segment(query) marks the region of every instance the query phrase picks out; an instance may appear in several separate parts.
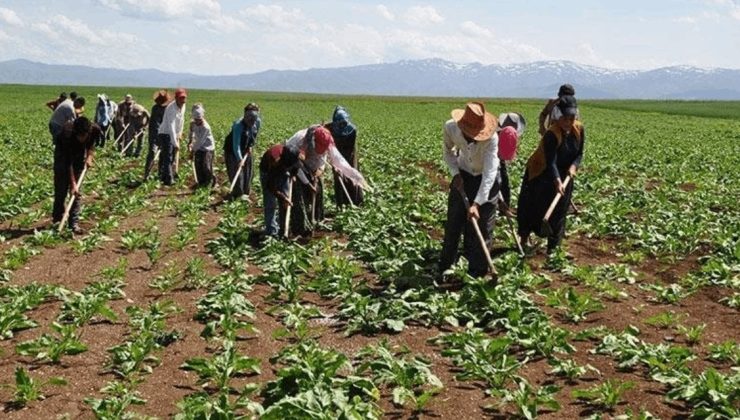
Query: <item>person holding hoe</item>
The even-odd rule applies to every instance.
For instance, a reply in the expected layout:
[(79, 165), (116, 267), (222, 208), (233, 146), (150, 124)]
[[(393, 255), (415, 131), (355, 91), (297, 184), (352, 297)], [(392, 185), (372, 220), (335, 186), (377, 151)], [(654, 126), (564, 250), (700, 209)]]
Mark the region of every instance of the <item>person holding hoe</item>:
[(92, 166), (94, 155), (94, 144), (100, 133), (100, 128), (85, 117), (79, 117), (72, 123), (68, 123), (58, 137), (55, 145), (53, 166), (54, 172), (54, 200), (52, 216), (52, 223), (58, 223), (63, 222), (65, 215), (65, 199), (70, 192), (70, 199), (74, 200), (69, 209), (68, 220), (68, 226), (75, 235), (83, 232), (78, 225), (81, 201), (80, 187), (81, 175), (84, 169)]
[(480, 102), (469, 102), (464, 109), (456, 109), (451, 112), (452, 118), (443, 125), (443, 157), (449, 168), (452, 176), (448, 198), (448, 207), (443, 244), (439, 265), (440, 271), (444, 272), (452, 266), (458, 258), (458, 246), (461, 233), (463, 236), (463, 254), (469, 262), (468, 273), (475, 277), (481, 277), (494, 270), (490, 258), (489, 250), (499, 193), (498, 172), (499, 168), (497, 124), (496, 118), (485, 109), (485, 105)]
[(196, 181), (198, 187), (211, 187), (215, 182), (213, 174), (214, 138), (209, 124), (205, 119), (205, 110), (202, 104), (198, 103), (192, 107), (191, 114), (193, 120), (190, 126), (190, 131), (188, 147), (193, 162)]
[(162, 89), (154, 93), (153, 98), (155, 104), (152, 106), (149, 120), (148, 133), (148, 150), (146, 158), (144, 177), (144, 182), (148, 179), (154, 163), (154, 160), (158, 157), (160, 152), (157, 141), (159, 128), (163, 120), (166, 107), (171, 100), (169, 92), (165, 89)]
[(584, 126), (577, 120), (578, 108), (576, 99), (569, 94), (560, 98), (556, 106), (560, 116), (546, 131), (537, 148), (527, 161), (518, 199), (517, 217), (519, 234), (524, 244), (528, 246), (529, 234), (534, 233), (541, 237), (547, 237), (547, 253), (551, 254), (559, 245), (565, 233), (567, 211), (573, 191), (573, 180), (581, 163), (584, 151), (585, 133)]
[(263, 196), (263, 205), (265, 229), (265, 236), (276, 238), (280, 235), (285, 235), (284, 226), (287, 209), (292, 206), (289, 189), (290, 178), (298, 174), (301, 166), (301, 153), (297, 148), (280, 144), (271, 147), (263, 154), (259, 164), (260, 180)]
[[(357, 132), (357, 127), (351, 122), (349, 112), (343, 106), (336, 106), (330, 123), (325, 124), (325, 128), (329, 129), (334, 140), (337, 149), (347, 162), (355, 169), (359, 168), (356, 144)], [(349, 182), (347, 182), (334, 171), (334, 195), (337, 206), (350, 205), (360, 206), (363, 201), (363, 189)]]
[(175, 92), (175, 99), (166, 107), (163, 118), (158, 130), (158, 140), (161, 153), (159, 161), (159, 167), (160, 181), (166, 186), (170, 186), (174, 184), (174, 180), (177, 176), (177, 166), (176, 162), (184, 127), (184, 121), (185, 105), (187, 98), (187, 91), (183, 88), (178, 88)]
[[(544, 135), (551, 124), (558, 120), (561, 115), (559, 109), (556, 105), (563, 96), (575, 96), (575, 88), (570, 84), (564, 84), (559, 87), (557, 98), (549, 99), (545, 106), (543, 108), (539, 115), (539, 132), (540, 136)], [(575, 118), (578, 119), (578, 114)]]
[(225, 139), (223, 152), (230, 184), (230, 194), (232, 198), (248, 197), (251, 190), (251, 183), (253, 175), (253, 162), (252, 151), (255, 146), (261, 126), (260, 109), (256, 103), (249, 103), (244, 108), (244, 113), (242, 118), (235, 121), (232, 126), (231, 130)]

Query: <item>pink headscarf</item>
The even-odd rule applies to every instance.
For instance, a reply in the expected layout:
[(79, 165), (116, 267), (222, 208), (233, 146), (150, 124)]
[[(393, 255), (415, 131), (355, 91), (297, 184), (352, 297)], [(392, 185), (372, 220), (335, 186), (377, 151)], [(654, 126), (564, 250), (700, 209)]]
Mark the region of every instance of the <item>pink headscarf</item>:
[(518, 138), (518, 134), (515, 128), (511, 126), (506, 126), (498, 133), (499, 143), (498, 142), (499, 147), (498, 154), (501, 159), (505, 161), (512, 161), (516, 157)]

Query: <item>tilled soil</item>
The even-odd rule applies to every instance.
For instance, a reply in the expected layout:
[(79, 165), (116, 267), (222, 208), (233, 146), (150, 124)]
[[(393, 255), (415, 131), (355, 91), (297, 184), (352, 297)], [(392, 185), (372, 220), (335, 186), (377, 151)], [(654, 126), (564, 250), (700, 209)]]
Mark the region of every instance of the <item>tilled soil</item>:
[[(155, 301), (172, 300), (182, 311), (167, 319), (167, 328), (179, 331), (183, 337), (155, 354), (161, 361), (136, 389), (148, 401), (142, 406), (133, 406), (132, 410), (145, 415), (167, 418), (177, 413), (177, 402), (187, 395), (200, 390), (196, 375), (179, 368), (188, 358), (210, 356), (218, 347), (200, 337), (203, 325), (194, 320), (197, 300), (205, 291), (176, 289), (163, 294), (147, 285), (171, 264), (181, 267), (191, 258), (200, 257), (206, 261), (208, 274), (214, 275), (224, 271), (206, 251), (205, 244), (219, 235), (214, 231), (220, 216), (213, 207), (203, 215), (205, 224), (199, 228), (196, 241), (181, 251), (174, 251), (165, 244), (176, 231), (177, 218), (171, 210), (158, 215), (157, 204), (167, 197), (187, 198), (187, 191), (172, 189), (155, 193), (147, 207), (122, 221), (101, 248), (85, 255), (77, 255), (69, 242), (43, 251), (13, 273), (12, 284), (22, 285), (35, 282), (61, 285), (71, 290), (80, 290), (96, 279), (101, 269), (115, 265), (120, 256), (128, 259), (125, 298), (110, 303), (119, 318), (116, 322), (98, 321), (82, 327), (82, 340), (89, 350), (76, 356), (64, 356), (59, 364), (40, 363), (15, 354), (14, 346), (45, 333), (59, 312), (60, 302), (45, 303), (27, 314), (41, 326), (19, 332), (11, 339), (0, 342), (0, 377), (4, 383), (12, 382), (15, 367), (24, 366), (34, 378), (64, 377), (69, 383), (65, 386), (44, 388), (45, 400), (32, 402), (23, 409), (13, 408), (11, 391), (0, 387), (0, 400), (5, 404), (4, 419), (33, 419), (63, 416), (70, 418), (93, 418), (93, 413), (83, 399), (100, 397), (100, 388), (116, 377), (106, 367), (109, 348), (123, 342), (130, 332), (124, 310), (129, 305), (146, 306)], [(691, 348), (699, 357), (690, 365), (698, 371), (710, 366), (729, 372), (729, 365), (705, 361), (708, 344), (740, 339), (738, 312), (717, 302), (729, 292), (719, 288), (704, 288), (674, 305), (652, 303), (652, 294), (637, 287), (642, 282), (673, 282), (699, 267), (696, 258), (690, 257), (674, 265), (648, 260), (634, 268), (640, 277), (636, 285), (619, 284), (629, 297), (615, 301), (602, 298), (606, 309), (589, 315), (586, 320), (576, 325), (564, 320), (559, 310), (547, 307), (541, 297), (534, 296), (556, 325), (574, 331), (599, 325), (618, 331), (634, 324), (642, 331), (640, 338), (647, 342), (656, 343), (666, 341), (686, 346), (683, 336), (672, 329), (662, 329), (645, 324), (646, 318), (669, 310), (683, 316), (682, 325), (707, 324), (701, 343)], [(433, 371), (446, 386), (427, 406), (422, 414), (392, 406), (389, 389), (384, 389), (381, 404), (387, 418), (411, 418), (415, 417), (475, 419), (487, 416), (505, 418), (513, 414), (510, 407), (490, 411), (485, 408), (498, 402), (485, 394), (485, 383), (457, 381), (455, 367), (428, 340), (446, 330), (412, 325), (399, 334), (355, 335), (348, 337), (329, 318), (327, 322), (311, 321), (321, 344), (351, 356), (365, 346), (387, 338), (392, 345), (406, 346), (415, 354), (422, 355), (433, 363)], [(550, 367), (545, 359), (529, 361), (519, 373), (534, 385), (556, 384), (561, 387), (557, 397), (562, 406), (561, 411), (540, 413), (543, 418), (574, 418), (592, 414), (589, 408), (571, 398), (571, 391), (592, 386), (608, 378), (634, 382), (635, 386), (625, 394), (624, 401), (614, 412), (619, 415), (629, 408), (636, 412), (644, 408), (660, 418), (682, 418), (690, 412), (682, 404), (666, 402), (664, 386), (648, 378), (642, 370), (623, 372), (609, 356), (592, 354), (593, 342), (573, 342), (577, 350), (571, 357), (580, 365), (590, 364), (599, 371), (572, 383), (549, 374)], [(255, 327), (261, 332), (256, 335), (247, 334), (237, 342), (240, 353), (261, 360), (261, 374), (237, 378), (233, 384), (265, 383), (276, 376), (269, 360), (287, 343), (272, 337), (272, 332), (282, 327), (279, 320), (266, 312), (277, 303), (265, 299), (272, 289), (258, 283), (247, 297), (256, 307)], [(159, 262), (152, 265), (143, 251), (125, 252), (121, 246), (121, 233), (139, 227), (156, 216), (165, 251)], [(618, 262), (616, 240), (598, 240), (575, 236), (566, 240), (568, 250), (578, 265), (593, 265)], [(302, 301), (317, 304), (325, 314), (335, 313), (339, 302), (322, 299), (313, 293), (304, 293)], [(548, 273), (553, 282), (548, 287), (572, 286), (581, 293), (587, 288), (557, 273)], [(541, 272), (544, 257), (540, 253), (529, 260), (533, 268)], [(32, 232), (26, 231), (9, 236), (16, 242)], [(249, 274), (259, 274), (259, 267), (250, 266)], [(262, 210), (252, 207), (250, 220)], [(442, 189), (442, 178), (433, 181)], [(333, 233), (332, 240), (346, 241)]]

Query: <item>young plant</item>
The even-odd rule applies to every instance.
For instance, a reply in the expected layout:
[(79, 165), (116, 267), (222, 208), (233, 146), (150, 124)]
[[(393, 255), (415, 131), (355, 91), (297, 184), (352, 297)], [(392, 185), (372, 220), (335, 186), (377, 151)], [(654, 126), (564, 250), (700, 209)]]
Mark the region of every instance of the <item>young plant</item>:
[(195, 372), (199, 376), (198, 385), (206, 385), (210, 384), (220, 391), (226, 391), (230, 390), (230, 383), (234, 376), (248, 374), (260, 374), (260, 360), (239, 355), (232, 341), (226, 340), (223, 344), (223, 351), (210, 359), (200, 358), (192, 358), (186, 361), (181, 367), (183, 370)]
[(28, 341), (21, 343), (16, 346), (16, 351), (19, 355), (26, 356), (31, 356), (38, 360), (47, 360), (53, 363), (58, 363), (63, 355), (74, 355), (87, 351), (87, 346), (79, 340), (81, 335), (76, 324), (61, 324), (57, 322), (52, 322), (51, 329), (56, 334), (45, 334), (34, 340)]
[(677, 314), (673, 311), (666, 311), (653, 316), (646, 319), (644, 321), (645, 324), (649, 325), (663, 329), (671, 328), (677, 325), (677, 324), (683, 316)]
[(634, 383), (630, 381), (625, 382), (609, 379), (602, 384), (583, 390), (574, 390), (572, 393), (573, 397), (584, 402), (589, 405), (610, 411), (612, 411), (617, 405), (621, 403), (624, 393), (628, 390), (634, 387)]
[(602, 374), (598, 370), (589, 364), (582, 366), (578, 365), (573, 359), (562, 360), (554, 358), (549, 360), (549, 364), (554, 368), (549, 373), (566, 378), (571, 383), (575, 382), (575, 380), (583, 376), (589, 371), (591, 371), (598, 375)]
[(740, 347), (734, 340), (728, 340), (720, 344), (713, 344), (709, 346), (709, 359), (714, 361), (723, 363), (725, 362), (729, 362), (736, 366), (740, 363)]
[(491, 392), (493, 396), (498, 396), (501, 400), (497, 406), (502, 407), (511, 404), (515, 406), (517, 416), (528, 420), (532, 420), (536, 418), (543, 408), (552, 411), (558, 411), (561, 405), (555, 400), (555, 395), (559, 389), (557, 386), (551, 385), (541, 387), (535, 390), (525, 379), (518, 379), (516, 382), (516, 387), (513, 391), (508, 389), (496, 390)]
[(99, 391), (107, 395), (106, 397), (101, 399), (91, 398), (85, 398), (84, 402), (90, 406), (97, 419), (108, 419), (133, 420), (140, 416), (127, 410), (132, 405), (142, 405), (147, 402), (139, 396), (141, 395), (133, 389), (133, 384), (129, 384), (115, 381), (116, 382), (110, 382)]
[(431, 371), (429, 362), (419, 357), (404, 357), (410, 351), (404, 347), (395, 353), (390, 349), (388, 342), (384, 339), (375, 347), (368, 346), (361, 350), (358, 355), (360, 362), (356, 370), (357, 374), (371, 373), (374, 383), (378, 386), (392, 386), (393, 403), (398, 406), (405, 406), (408, 401), (414, 404), (418, 412), (428, 402), (430, 397), (438, 393), (443, 388), (443, 384)]
[(690, 327), (684, 326), (682, 325), (678, 326), (678, 331), (686, 336), (686, 343), (692, 346), (698, 344), (704, 331), (706, 327), (706, 324), (701, 324)]
[(599, 311), (604, 309), (604, 305), (596, 298), (587, 293), (578, 293), (571, 287), (555, 289), (547, 296), (547, 304), (554, 307), (565, 311), (565, 317), (570, 321), (576, 323), (585, 320), (587, 314)]
[(68, 384), (62, 377), (52, 377), (41, 382), (32, 378), (24, 368), (20, 367), (16, 367), (15, 372), (15, 386), (6, 384), (2, 386), (14, 390), (14, 395), (13, 404), (18, 407), (24, 407), (31, 401), (43, 400), (45, 397), (41, 390), (48, 385), (52, 385), (59, 386)]

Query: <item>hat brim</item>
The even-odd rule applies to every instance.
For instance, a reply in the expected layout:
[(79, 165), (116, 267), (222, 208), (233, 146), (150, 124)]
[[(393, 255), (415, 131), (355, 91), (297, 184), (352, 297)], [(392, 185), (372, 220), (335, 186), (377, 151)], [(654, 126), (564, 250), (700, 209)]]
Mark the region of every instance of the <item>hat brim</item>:
[(465, 110), (463, 109), (455, 109), (451, 112), (451, 116), (465, 136), (479, 142), (489, 140), (492, 136), (498, 126), (497, 119), (490, 113), (485, 111), (484, 118), (484, 124), (482, 128), (464, 123), (462, 120)]

